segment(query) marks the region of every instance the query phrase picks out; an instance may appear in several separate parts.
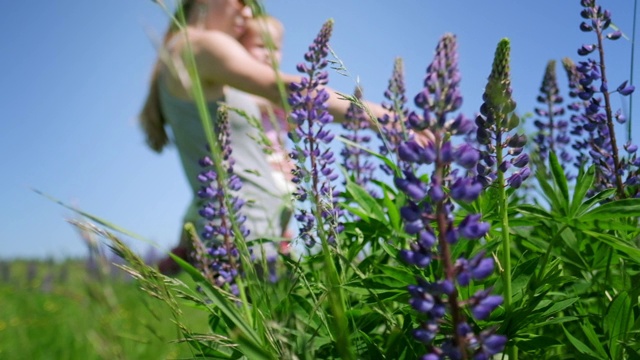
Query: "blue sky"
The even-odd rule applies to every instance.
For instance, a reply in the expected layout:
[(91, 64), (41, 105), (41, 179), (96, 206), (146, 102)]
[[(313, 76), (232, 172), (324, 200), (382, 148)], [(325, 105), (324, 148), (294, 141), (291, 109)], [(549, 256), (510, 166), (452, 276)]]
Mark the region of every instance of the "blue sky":
[[(2, 118), (0, 122), (0, 156), (3, 169), (0, 178), (0, 258), (82, 256), (86, 251), (76, 232), (65, 220), (74, 217), (74, 213), (29, 190), (35, 188), (156, 242), (167, 249), (176, 241), (183, 211), (191, 198), (174, 149), (157, 156), (146, 148), (135, 119), (145, 97), (149, 72), (155, 57), (153, 42), (163, 34), (168, 22), (166, 14), (151, 0), (76, 1), (58, 0), (34, 4), (22, 1), (8, 1), (0, 17), (0, 31), (5, 49), (0, 59), (3, 76), (0, 86)], [(519, 1), (424, 0), (376, 1), (334, 0), (266, 0), (265, 5), (269, 13), (281, 19), (286, 28), (282, 70), (292, 72), (325, 20), (333, 17), (335, 24), (331, 45), (348, 69), (350, 78), (332, 72), (330, 86), (344, 92), (350, 92), (359, 78), (369, 100), (380, 103), (396, 56), (404, 59), (408, 94), (411, 99), (420, 88), (425, 70), (440, 36), (448, 31), (457, 35), (462, 76), (463, 112), (472, 117), (478, 109), (496, 44), (504, 36), (512, 41), (512, 82), (519, 113), (532, 112), (547, 61), (569, 56), (577, 60), (576, 50), (581, 44), (593, 42), (592, 34), (579, 32), (579, 0), (538, 0), (534, 7)], [(631, 41), (620, 40), (607, 43), (610, 88), (629, 78)], [(613, 20), (628, 36), (632, 37), (633, 1), (599, 1), (613, 13)], [(633, 138), (640, 138), (640, 119), (636, 119)], [(558, 78), (563, 87), (566, 83), (564, 73), (558, 63)], [(135, 249), (146, 249), (146, 244), (131, 240)], [(616, 106), (622, 106), (615, 95)]]

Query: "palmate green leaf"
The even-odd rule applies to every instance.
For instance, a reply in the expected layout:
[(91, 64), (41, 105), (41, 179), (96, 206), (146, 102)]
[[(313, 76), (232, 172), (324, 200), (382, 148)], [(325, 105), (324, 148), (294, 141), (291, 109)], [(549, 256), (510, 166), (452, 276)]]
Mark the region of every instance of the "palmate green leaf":
[(340, 207), (352, 214), (359, 217), (362, 221), (368, 222), (370, 221), (369, 214), (365, 209), (345, 204), (340, 204)]
[(640, 264), (640, 249), (632, 245), (620, 238), (606, 234), (590, 231), (582, 231), (586, 234), (604, 242), (613, 248), (627, 255), (628, 259)]
[(536, 172), (536, 177), (540, 186), (541, 187), (546, 198), (551, 206), (552, 212), (559, 212), (559, 210), (563, 208), (562, 204), (563, 204), (561, 197), (559, 195), (549, 183), (547, 177), (546, 173), (540, 170)]
[(608, 308), (607, 313), (604, 318), (604, 326), (605, 334), (607, 334), (609, 347), (612, 358), (617, 359), (621, 359), (623, 350), (622, 344), (626, 340), (633, 325), (633, 316), (631, 305), (631, 300), (628, 293), (625, 291), (618, 294), (610, 304)]
[(556, 154), (553, 152), (549, 152), (549, 163), (554, 181), (562, 197), (562, 205), (568, 205), (569, 197), (568, 185), (566, 176), (563, 169), (558, 161)]
[(636, 198), (626, 199), (613, 201), (599, 206), (584, 214), (578, 218), (582, 221), (603, 220), (621, 218), (631, 218), (640, 216), (640, 199)]
[(531, 352), (544, 349), (550, 348), (548, 347), (562, 344), (557, 338), (541, 335), (543, 336), (539, 336), (531, 335), (534, 337), (529, 339), (524, 340), (520, 340), (516, 342), (517, 347), (525, 351), (531, 351)]
[(384, 359), (385, 357), (380, 346), (381, 345), (376, 339), (372, 339), (369, 334), (368, 334), (360, 329), (357, 331), (358, 335), (366, 345), (366, 350), (367, 358), (374, 359)]
[(574, 218), (579, 218), (583, 214), (588, 211), (594, 206), (604, 200), (612, 197), (615, 193), (617, 189), (607, 189), (595, 195), (584, 202), (573, 215)]
[(576, 185), (574, 190), (569, 212), (570, 217), (575, 217), (578, 210), (582, 204), (585, 196), (588, 191), (591, 187), (594, 181), (595, 177), (595, 166), (591, 165), (585, 172), (581, 167), (578, 176), (576, 180)]
[(221, 289), (213, 286), (207, 282), (198, 282), (202, 290), (214, 306), (219, 309), (229, 320), (235, 327), (229, 334), (238, 345), (238, 350), (247, 356), (251, 355), (250, 359), (269, 359), (274, 360), (277, 358), (274, 355), (267, 351), (268, 347), (262, 343), (258, 334), (247, 324), (247, 320), (242, 316), (239, 309), (229, 294), (224, 293)]
[(626, 351), (626, 355), (627, 355), (629, 360), (640, 360), (640, 353), (638, 349), (635, 349), (630, 346), (626, 344), (623, 344), (624, 348)]
[(531, 328), (534, 329), (550, 325), (561, 324), (569, 322), (577, 321), (581, 318), (574, 316), (560, 316), (562, 317), (557, 317), (549, 320), (541, 321), (536, 324), (532, 325)]
[(546, 318), (551, 316), (567, 308), (580, 299), (579, 297), (572, 297), (574, 298), (569, 298), (564, 300), (558, 301), (553, 301), (552, 306), (545, 310), (541, 317)]
[(369, 216), (380, 221), (386, 221), (386, 217), (384, 211), (373, 196), (367, 191), (347, 177), (346, 191), (351, 195), (354, 200), (358, 203)]
[(609, 358), (609, 357), (602, 344), (602, 339), (600, 339), (596, 333), (594, 328), (592, 324), (586, 319), (581, 325), (583, 331), (590, 343), (592, 347), (594, 347), (598, 354), (602, 358)]
[(613, 219), (603, 220), (597, 219), (587, 222), (585, 222), (575, 219), (568, 222), (567, 223), (571, 226), (576, 229), (583, 230), (606, 230), (629, 231), (637, 231), (640, 227), (637, 225), (629, 224), (623, 221), (625, 219)]
[(414, 283), (415, 279), (411, 272), (407, 271), (407, 267), (402, 267), (386, 265), (379, 265), (378, 268), (381, 272), (394, 279), (402, 283), (409, 284)]
[(540, 219), (548, 220), (552, 220), (553, 216), (549, 212), (543, 208), (537, 205), (524, 204), (520, 204), (514, 209), (518, 212), (523, 215), (527, 217), (532, 217)]
[(238, 349), (245, 355), (247, 359), (266, 360), (274, 360), (278, 358), (274, 356), (265, 349), (264, 346), (248, 338), (246, 333), (239, 331), (231, 334), (232, 339), (238, 344)]
[(401, 230), (401, 219), (400, 212), (395, 202), (391, 199), (390, 194), (388, 187), (382, 187), (384, 196), (383, 199), (383, 203), (393, 229), (397, 231)]
[(563, 326), (563, 330), (567, 338), (574, 347), (576, 349), (582, 354), (589, 357), (589, 359), (604, 359), (600, 356), (594, 351), (581, 341), (575, 337)]

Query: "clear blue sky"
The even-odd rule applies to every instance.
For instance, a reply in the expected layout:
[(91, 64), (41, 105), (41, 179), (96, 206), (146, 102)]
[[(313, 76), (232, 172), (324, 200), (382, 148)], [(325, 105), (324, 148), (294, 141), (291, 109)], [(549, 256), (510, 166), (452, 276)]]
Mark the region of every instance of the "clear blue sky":
[[(103, 0), (83, 1), (59, 0), (34, 3), (26, 1), (7, 1), (0, 17), (0, 32), (4, 49), (0, 62), (4, 77), (0, 83), (0, 153), (2, 168), (0, 179), (0, 258), (81, 256), (87, 252), (75, 231), (64, 219), (74, 216), (72, 212), (30, 191), (33, 187), (168, 247), (176, 241), (183, 212), (189, 201), (189, 191), (173, 148), (158, 156), (146, 148), (136, 122), (136, 116), (144, 100), (149, 73), (156, 54), (150, 38), (159, 38), (168, 24), (167, 15), (150, 0)], [(593, 42), (593, 35), (580, 32), (579, 0), (540, 0), (529, 6), (524, 1), (418, 0), (383, 1), (327, 0), (266, 0), (267, 11), (282, 20), (286, 28), (283, 70), (292, 72), (324, 21), (333, 17), (335, 26), (331, 44), (354, 78), (348, 78), (334, 73), (330, 75), (332, 87), (344, 92), (352, 91), (356, 76), (360, 79), (368, 99), (381, 102), (395, 56), (404, 58), (408, 92), (410, 99), (420, 88), (425, 71), (439, 37), (446, 32), (457, 33), (465, 113), (472, 117), (478, 109), (496, 44), (504, 36), (512, 41), (512, 80), (515, 98), (521, 113), (532, 111), (547, 61), (568, 56), (577, 59), (576, 50), (581, 44)], [(629, 77), (631, 42), (626, 40), (607, 42), (610, 88)], [(612, 11), (614, 22), (631, 38), (634, 1), (602, 0), (601, 4)], [(640, 139), (640, 113), (636, 110), (635, 138)], [(558, 63), (559, 84), (566, 85), (564, 72)], [(146, 249), (144, 243), (130, 242), (136, 249)]]

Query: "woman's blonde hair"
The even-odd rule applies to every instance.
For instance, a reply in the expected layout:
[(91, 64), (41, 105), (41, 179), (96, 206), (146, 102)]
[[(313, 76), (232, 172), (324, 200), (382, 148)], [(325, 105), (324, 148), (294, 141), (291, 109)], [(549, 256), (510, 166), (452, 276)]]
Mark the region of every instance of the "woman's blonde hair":
[[(149, 91), (141, 112), (138, 118), (141, 127), (145, 135), (147, 145), (156, 152), (160, 153), (169, 141), (165, 127), (166, 121), (161, 109), (158, 79), (162, 64), (159, 58), (153, 68), (150, 81)], [(185, 16), (189, 15), (197, 0), (183, 0), (181, 3), (182, 11)], [(163, 42), (163, 46), (167, 43), (177, 28), (173, 23), (166, 32)], [(175, 12), (177, 14), (180, 9)]]

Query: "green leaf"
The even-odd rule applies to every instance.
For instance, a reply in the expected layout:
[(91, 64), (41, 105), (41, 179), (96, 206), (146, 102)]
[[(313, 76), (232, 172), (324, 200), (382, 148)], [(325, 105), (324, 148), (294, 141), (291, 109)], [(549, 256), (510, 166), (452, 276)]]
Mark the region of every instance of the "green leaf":
[(581, 341), (569, 333), (563, 325), (563, 329), (565, 334), (572, 345), (582, 354), (590, 356), (596, 359), (601, 359), (601, 357)]
[(588, 191), (591, 187), (595, 178), (595, 166), (591, 165), (585, 172), (582, 167), (578, 176), (576, 180), (576, 187), (575, 187), (571, 204), (569, 214), (570, 217), (574, 217), (583, 202), (585, 196)]
[(632, 260), (640, 264), (640, 250), (636, 247), (630, 245), (623, 240), (623, 239), (606, 234), (604, 234), (597, 232), (587, 231), (583, 232), (588, 235), (598, 239), (604, 242), (613, 248), (617, 250), (626, 254), (629, 260)]
[(574, 297), (572, 298), (571, 298), (556, 302), (554, 302), (552, 306), (544, 312), (541, 316), (543, 318), (549, 317), (550, 316), (567, 308), (580, 299), (579, 297)]
[(533, 335), (536, 336), (531, 339), (517, 341), (516, 345), (519, 348), (526, 351), (534, 351), (544, 349), (548, 349), (548, 347), (556, 345), (560, 345), (562, 343), (558, 339), (550, 336), (537, 336)]
[(545, 320), (544, 322), (541, 321), (531, 326), (533, 329), (556, 324), (563, 324), (563, 323), (575, 321), (579, 320), (579, 318), (575, 316), (562, 316), (560, 317), (554, 318), (549, 320)]
[(578, 217), (583, 214), (590, 209), (595, 205), (606, 199), (611, 198), (615, 193), (617, 189), (607, 189), (597, 194), (590, 198), (581, 205), (578, 210), (574, 215), (574, 217)]
[(553, 218), (551, 214), (547, 211), (541, 207), (537, 205), (524, 204), (520, 204), (514, 209), (521, 214), (544, 219), (549, 220)]
[(547, 176), (544, 171), (537, 171), (536, 176), (537, 180), (543, 191), (543, 192), (551, 206), (552, 211), (557, 211), (563, 208), (562, 206), (562, 202), (556, 191), (553, 188), (548, 182)]
[(583, 222), (575, 219), (568, 222), (573, 228), (583, 230), (606, 230), (629, 231), (638, 231), (638, 225), (629, 224), (623, 221), (625, 219), (616, 219), (600, 220), (598, 219), (587, 222)]
[(383, 210), (377, 202), (375, 198), (367, 191), (360, 186), (356, 184), (347, 177), (347, 182), (346, 189), (356, 202), (372, 217), (380, 221), (386, 221), (386, 217)]
[(629, 360), (640, 360), (640, 354), (637, 349), (633, 349), (631, 346), (624, 344), (624, 347)]
[(587, 320), (580, 325), (584, 333), (589, 340), (592, 346), (594, 346), (598, 354), (602, 358), (609, 358), (609, 357), (602, 344), (602, 340), (598, 336), (595, 331), (591, 323)]
[[(230, 335), (237, 341), (239, 346), (238, 350), (246, 355), (255, 353), (256, 349), (266, 349), (265, 345), (261, 343), (259, 335), (247, 324), (247, 320), (240, 314), (237, 306), (229, 294), (224, 293), (221, 289), (213, 286), (207, 282), (200, 282), (201, 289), (211, 301), (213, 305), (220, 309), (222, 312), (235, 326)], [(264, 350), (257, 358), (276, 359)], [(266, 354), (266, 357), (261, 357)]]
[(390, 221), (393, 229), (397, 230), (401, 230), (401, 219), (399, 210), (394, 202), (391, 198), (388, 191), (385, 189), (383, 189), (384, 196), (383, 200), (383, 204), (384, 204)]
[(344, 204), (340, 204), (340, 207), (352, 214), (359, 217), (362, 221), (368, 222), (370, 221), (369, 214), (362, 208), (352, 206)]
[(255, 341), (249, 338), (246, 333), (239, 331), (231, 333), (232, 338), (238, 345), (238, 349), (245, 355), (247, 359), (266, 360), (271, 360), (276, 359), (273, 355), (268, 352), (262, 345)]
[(612, 358), (617, 359), (621, 359), (623, 349), (621, 344), (624, 343), (633, 325), (633, 317), (631, 311), (631, 301), (627, 291), (619, 293), (611, 303), (604, 318), (604, 330), (608, 337), (608, 342)]
[(626, 199), (618, 200), (603, 204), (581, 216), (579, 220), (583, 221), (600, 220), (604, 220), (618, 218), (632, 218), (640, 216), (640, 199), (636, 198), (631, 199)]
[(567, 204), (569, 200), (569, 196), (568, 189), (567, 179), (563, 169), (558, 161), (556, 154), (553, 152), (549, 152), (549, 163), (553, 177), (554, 181), (560, 192), (564, 201), (563, 204)]

